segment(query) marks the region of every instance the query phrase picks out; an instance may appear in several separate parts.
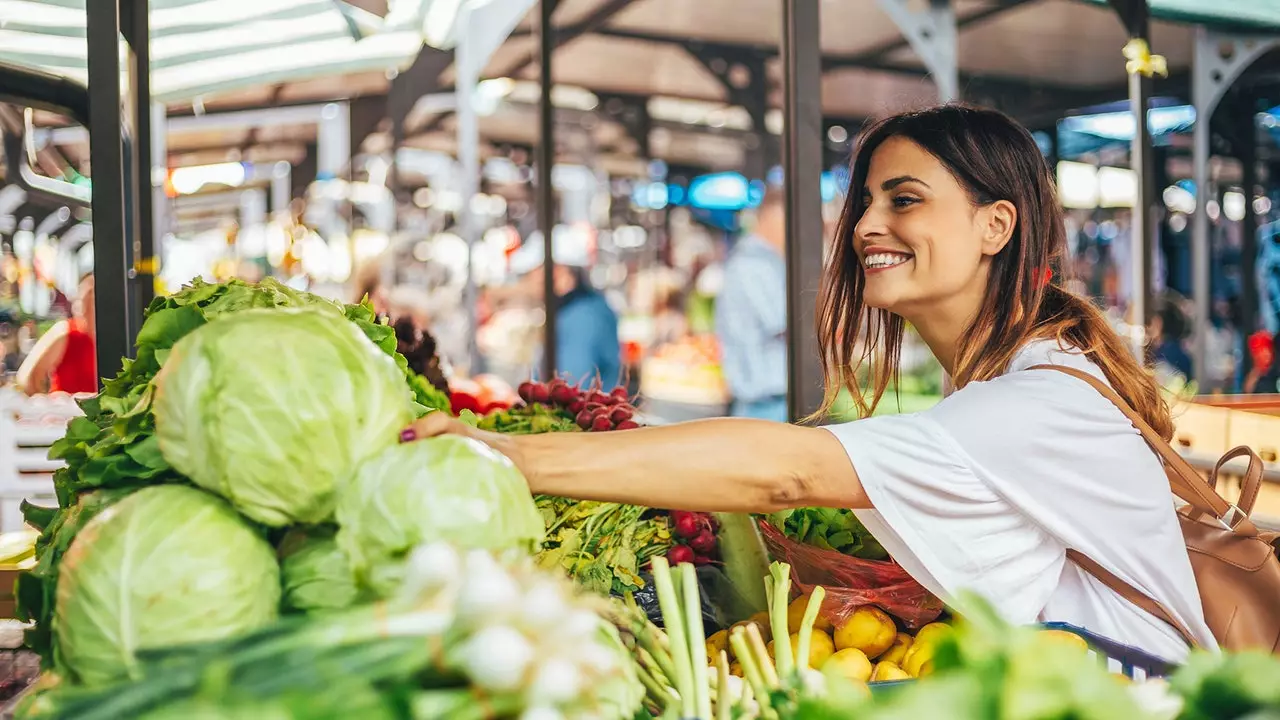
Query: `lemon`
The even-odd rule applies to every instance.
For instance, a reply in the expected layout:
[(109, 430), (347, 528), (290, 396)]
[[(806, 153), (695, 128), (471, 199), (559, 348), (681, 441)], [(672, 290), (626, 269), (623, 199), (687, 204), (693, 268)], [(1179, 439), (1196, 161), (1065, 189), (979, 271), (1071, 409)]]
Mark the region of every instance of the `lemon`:
[(863, 652), (855, 648), (848, 648), (838, 651), (831, 655), (822, 666), (823, 672), (829, 672), (833, 670), (841, 676), (853, 681), (865, 682), (871, 677), (873, 669), (872, 663)]
[(897, 637), (897, 629), (892, 619), (880, 609), (872, 606), (864, 606), (859, 608), (842, 624), (835, 629), (834, 642), (837, 649), (855, 648), (864, 652), (868, 658), (877, 658), (893, 645)]
[(877, 659), (881, 662), (888, 662), (899, 666), (913, 643), (913, 639), (909, 634), (900, 632), (896, 636), (894, 643), (889, 649)]
[(1049, 629), (1039, 631), (1040, 637), (1051, 639), (1053, 642), (1060, 643), (1076, 647), (1082, 651), (1088, 651), (1089, 647), (1086, 641), (1078, 635), (1064, 630)]
[[(834, 654), (835, 648), (832, 638), (824, 632), (814, 629), (811, 633), (809, 660), (808, 667), (813, 668), (821, 668), (826, 661)], [(799, 633), (790, 636), (790, 641), (794, 658), (798, 660), (799, 646)], [(772, 658), (776, 658), (774, 651), (774, 643), (770, 642), (767, 646), (768, 655)]]
[(877, 663), (874, 667), (870, 678), (870, 682), (887, 682), (910, 679), (912, 677), (908, 673), (895, 663), (886, 661), (882, 661)]
[[(805, 593), (793, 600), (789, 606), (787, 612), (788, 632), (793, 634), (799, 632), (802, 621), (808, 605), (811, 594)], [(819, 613), (814, 624), (814, 628), (829, 633), (833, 625)]]

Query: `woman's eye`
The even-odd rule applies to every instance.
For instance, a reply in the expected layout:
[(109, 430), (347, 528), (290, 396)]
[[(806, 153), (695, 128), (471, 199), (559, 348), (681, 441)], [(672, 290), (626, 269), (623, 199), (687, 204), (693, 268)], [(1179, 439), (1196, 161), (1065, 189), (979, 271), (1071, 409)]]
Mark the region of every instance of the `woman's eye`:
[(898, 208), (904, 208), (919, 202), (919, 199), (911, 196), (900, 195), (893, 198), (893, 205)]

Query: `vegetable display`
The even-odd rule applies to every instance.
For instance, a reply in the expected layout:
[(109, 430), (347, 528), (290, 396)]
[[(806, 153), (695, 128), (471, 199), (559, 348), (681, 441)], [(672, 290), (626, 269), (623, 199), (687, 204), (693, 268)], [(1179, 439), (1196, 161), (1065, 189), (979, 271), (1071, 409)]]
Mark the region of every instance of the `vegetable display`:
[(351, 607), (362, 600), (366, 594), (357, 585), (349, 556), (338, 547), (335, 537), (336, 529), (322, 526), (291, 531), (281, 542), (279, 547), (281, 571), (282, 608), (286, 611), (301, 612), (324, 612)]
[(57, 630), (57, 657), (72, 678), (91, 685), (137, 675), (137, 652), (170, 645), (229, 637), (262, 627), (276, 618), (280, 599), (279, 570), (272, 547), (223, 501), (195, 488), (173, 485), (141, 489), (88, 521), (61, 561), (54, 623)]
[(400, 585), (404, 555), (419, 543), (445, 540), (469, 548), (517, 550), (527, 554), (539, 547), (544, 537), (544, 520), (535, 507), (526, 482), (511, 462), (478, 441), (457, 436), (447, 436), (392, 446), (364, 463), (342, 491), (337, 514), (339, 548), (346, 553), (360, 582), (383, 595)]

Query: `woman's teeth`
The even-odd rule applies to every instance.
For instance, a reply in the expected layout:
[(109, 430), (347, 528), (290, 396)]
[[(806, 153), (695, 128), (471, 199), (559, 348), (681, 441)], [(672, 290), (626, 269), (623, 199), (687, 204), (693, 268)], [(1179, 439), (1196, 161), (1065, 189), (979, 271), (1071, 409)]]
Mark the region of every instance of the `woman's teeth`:
[(895, 253), (878, 253), (867, 256), (864, 261), (864, 267), (871, 269), (875, 269), (891, 267), (904, 263), (912, 257), (911, 255)]

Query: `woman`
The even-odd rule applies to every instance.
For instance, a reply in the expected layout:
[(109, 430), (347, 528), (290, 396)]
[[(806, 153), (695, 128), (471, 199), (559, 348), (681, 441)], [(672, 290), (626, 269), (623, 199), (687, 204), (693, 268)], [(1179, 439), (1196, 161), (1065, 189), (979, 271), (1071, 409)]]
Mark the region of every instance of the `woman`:
[(72, 305), (71, 317), (52, 326), (37, 342), (19, 369), (16, 382), (29, 396), (43, 392), (94, 393), (98, 391), (96, 363), (94, 284), (93, 275), (87, 275), (81, 280), (78, 298)]
[[(867, 129), (852, 167), (852, 179), (817, 312), (829, 401), (844, 384), (868, 416), (896, 372), (904, 325), (911, 322), (953, 380), (956, 391), (931, 410), (911, 415), (870, 418), (820, 429), (749, 420), (722, 419), (619, 433), (509, 437), (485, 434), (444, 417), (428, 416), (404, 433), (405, 440), (453, 432), (479, 438), (512, 458), (536, 493), (698, 510), (765, 512), (795, 506), (851, 507), (907, 571), (945, 600), (967, 587), (987, 596), (1012, 623), (1064, 620), (1176, 662), (1189, 650), (1176, 630), (1126, 601), (1067, 559), (1066, 550), (1075, 549), (1170, 608), (1201, 646), (1213, 647), (1161, 462), (1119, 410), (1086, 383), (1060, 372), (1028, 369), (1046, 363), (1073, 367), (1103, 378), (1165, 438), (1172, 434), (1171, 417), (1154, 382), (1095, 308), (1053, 283), (1048, 274), (1064, 257), (1064, 226), (1050, 171), (1028, 132), (997, 111), (946, 106), (883, 120)], [(859, 368), (869, 369), (869, 388), (859, 382)]]

